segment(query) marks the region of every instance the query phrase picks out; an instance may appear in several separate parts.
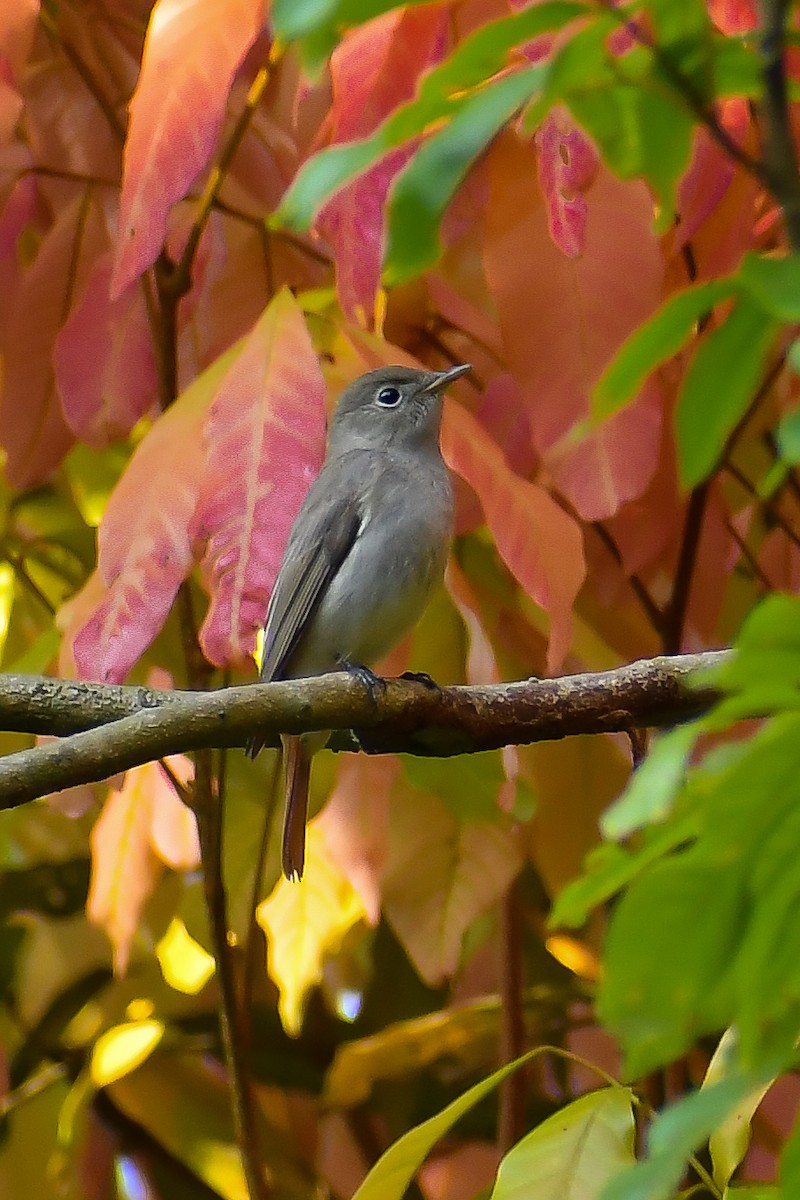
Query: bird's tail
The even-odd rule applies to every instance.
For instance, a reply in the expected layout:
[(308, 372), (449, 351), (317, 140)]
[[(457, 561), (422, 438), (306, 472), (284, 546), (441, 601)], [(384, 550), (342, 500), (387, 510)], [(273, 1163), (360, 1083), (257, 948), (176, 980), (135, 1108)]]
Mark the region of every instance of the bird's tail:
[(311, 758), (300, 737), (292, 735), (282, 737), (284, 758), (285, 802), (282, 854), (282, 863), (285, 876), (290, 880), (302, 878), (305, 856), (305, 839)]

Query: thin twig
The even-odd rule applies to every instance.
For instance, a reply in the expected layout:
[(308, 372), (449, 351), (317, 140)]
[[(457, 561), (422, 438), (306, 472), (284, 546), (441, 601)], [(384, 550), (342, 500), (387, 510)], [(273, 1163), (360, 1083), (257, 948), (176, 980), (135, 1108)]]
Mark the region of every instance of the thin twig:
[(685, 518), (680, 550), (671, 599), (664, 613), (664, 622), (662, 632), (662, 645), (665, 654), (676, 654), (680, 652), (686, 615), (710, 485), (706, 481), (695, 488), (690, 495)]
[(624, 9), (617, 10), (614, 6), (615, 0), (598, 0), (604, 10), (624, 27), (637, 43), (651, 52), (655, 61), (696, 120), (706, 128), (711, 136), (732, 160), (740, 164), (761, 183), (770, 186), (763, 162), (751, 157), (732, 137), (718, 119), (703, 97), (696, 90), (693, 83), (678, 70), (669, 56), (640, 23), (628, 16)]
[(760, 0), (762, 22), (760, 46), (764, 90), (760, 108), (764, 127), (763, 157), (769, 187), (782, 209), (786, 229), (792, 249), (796, 252), (800, 251), (800, 175), (794, 138), (789, 113), (787, 84), (784, 60), (786, 45), (786, 24), (790, 8), (789, 0)]
[[(653, 629), (661, 636), (664, 623), (664, 615), (658, 605), (653, 599), (645, 586), (636, 574), (625, 574), (625, 578), (644, 611)], [(602, 522), (598, 521), (592, 525), (599, 537), (619, 566), (623, 568), (623, 558), (618, 546), (610, 533)]]
[(245, 1040), (241, 1036), (237, 1018), (240, 1010), (233, 959), (228, 939), (227, 899), (221, 872), (223, 830), (222, 809), (215, 796), (210, 769), (211, 757), (207, 750), (196, 754), (195, 801), (203, 865), (204, 891), (217, 967), (217, 974), (221, 995), (220, 1022), (225, 1061), (229, 1069), (235, 1138), (240, 1150), (250, 1200), (268, 1200), (270, 1190), (260, 1166), (261, 1155), (258, 1143), (253, 1099), (250, 1084)]
[[(500, 916), (501, 975), (500, 979), (501, 1011), (500, 1066), (521, 1057), (525, 1049), (525, 1023), (523, 1003), (522, 956), (522, 934), (519, 891), (517, 881), (513, 880), (501, 901)], [(498, 1147), (504, 1156), (523, 1136), (526, 1126), (527, 1080), (524, 1071), (516, 1071), (505, 1079), (499, 1089)]]
[(248, 1018), (252, 1003), (258, 959), (258, 947), (263, 945), (263, 937), (257, 919), (257, 910), (260, 900), (267, 854), (275, 819), (279, 791), (278, 782), (281, 763), (281, 755), (274, 752), (272, 767), (269, 777), (267, 796), (261, 835), (255, 867), (249, 911), (248, 933), (245, 950), (244, 976), (242, 990), (244, 1012)]

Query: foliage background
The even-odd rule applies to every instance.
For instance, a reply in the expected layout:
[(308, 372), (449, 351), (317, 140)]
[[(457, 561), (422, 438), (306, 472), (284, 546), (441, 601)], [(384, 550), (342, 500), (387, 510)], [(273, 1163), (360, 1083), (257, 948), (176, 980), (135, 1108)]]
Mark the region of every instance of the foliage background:
[[(488, 1094), (434, 1152), (414, 1185), (430, 1198), (490, 1194), (497, 1196), (654, 1197), (681, 1194), (797, 1196), (798, 1140), (790, 1136), (797, 1024), (797, 605), (798, 569), (794, 330), (800, 316), (793, 111), (755, 36), (758, 15), (748, 0), (651, 0), (638, 6), (486, 0), (401, 6), (314, 0), (5, 0), (0, 17), (0, 441), (4, 449), (0, 582), (3, 670), (197, 688), (254, 678), (251, 655), (291, 519), (323, 453), (326, 408), (349, 379), (382, 362), (473, 363), (446, 403), (442, 448), (458, 482), (458, 528), (445, 585), (412, 637), (381, 669), (423, 669), (445, 684), (605, 669), (641, 657), (728, 645), (746, 623), (719, 711), (660, 740), (618, 805), (630, 771), (631, 741), (600, 734), (446, 761), (321, 755), (316, 766), (307, 876), (300, 889), (278, 881), (277, 829), (272, 829), (262, 887), (254, 879), (273, 761), (216, 753), (202, 771), (224, 801), (231, 969), (254, 999), (248, 1055), (257, 1084), (256, 1137), (277, 1196), (351, 1195), (384, 1148), (528, 1046), (548, 1045), (502, 1093), (499, 1119)], [(193, 767), (179, 757), (3, 815), (0, 1019), (5, 1079), (0, 1184), (5, 1195), (242, 1197), (245, 1185), (233, 1144), (216, 1014), (219, 1001), (194, 817), (183, 803)], [(760, 18), (780, 32), (788, 6), (764, 3)], [(785, 63), (792, 98), (798, 53), (791, 31)], [(399, 1146), (412, 1173), (424, 1155), (417, 1142)], [(602, 836), (583, 879), (563, 891)], [(3, 734), (7, 753), (27, 740)]]

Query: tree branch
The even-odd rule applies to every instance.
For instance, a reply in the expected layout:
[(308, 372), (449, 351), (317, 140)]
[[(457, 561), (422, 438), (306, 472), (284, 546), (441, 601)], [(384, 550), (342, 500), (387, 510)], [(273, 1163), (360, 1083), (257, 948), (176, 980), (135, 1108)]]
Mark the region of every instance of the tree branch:
[[(278, 745), (280, 733), (334, 730), (334, 749), (362, 747), (372, 753), (399, 752), (441, 757), (581, 734), (624, 731), (633, 726), (667, 726), (705, 712), (717, 697), (713, 688), (692, 686), (692, 673), (721, 665), (731, 652), (716, 652), (644, 660), (607, 672), (477, 687), (460, 686), (433, 690), (415, 681), (388, 679), (375, 699), (356, 678), (340, 673), (308, 679), (232, 687), (209, 692), (163, 691), (13, 675), (0, 677), (0, 729), (72, 736), (0, 758), (0, 809), (15, 807), (57, 789), (97, 781), (150, 760), (201, 747), (241, 746), (256, 729), (269, 745)], [(357, 730), (358, 744), (344, 733)]]

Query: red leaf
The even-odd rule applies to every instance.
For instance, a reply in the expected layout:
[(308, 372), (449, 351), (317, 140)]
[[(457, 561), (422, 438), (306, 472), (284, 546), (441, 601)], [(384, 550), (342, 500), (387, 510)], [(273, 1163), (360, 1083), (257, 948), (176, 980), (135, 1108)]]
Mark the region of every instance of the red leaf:
[(562, 490), (586, 520), (608, 516), (644, 490), (658, 463), (660, 398), (652, 383), (614, 425), (594, 432), (575, 450), (570, 439), (573, 427), (588, 416), (590, 389), (625, 337), (659, 305), (662, 291), (662, 263), (658, 240), (652, 230), (652, 203), (644, 185), (619, 181), (601, 166), (586, 194), (587, 218), (582, 254), (570, 259), (556, 247), (549, 233), (547, 210), (536, 182), (536, 157), (530, 148), (508, 133), (492, 147), (492, 201), (487, 210), (487, 228), (484, 255), (487, 276), (497, 304), (508, 361), (524, 396), (535, 443)]
[(207, 460), (202, 493), (193, 525), (193, 535), (208, 542), (201, 569), (212, 600), (200, 634), (204, 652), (217, 666), (243, 662), (253, 649), (256, 629), (263, 620), (291, 524), (304, 496), (322, 462), (325, 438), (324, 382), (302, 313), (288, 290), (282, 290), (265, 310), (220, 386), (204, 423)]
[(442, 446), (448, 465), (465, 479), (478, 495), (500, 555), (522, 586), (550, 616), (549, 669), (555, 672), (569, 650), (572, 625), (572, 607), (585, 575), (582, 535), (578, 526), (542, 488), (515, 475), (506, 464), (500, 451), (471, 414), (449, 400), (445, 405)]
[(54, 384), (52, 362), (53, 346), (75, 285), (75, 276), (81, 263), (94, 255), (105, 237), (101, 219), (94, 205), (87, 205), (78, 197), (60, 212), (59, 217), (44, 237), (35, 260), (22, 277), (2, 340), (4, 364), (3, 390), (0, 405), (0, 440), (8, 455), (7, 475), (14, 486), (22, 488), (46, 481), (74, 439), (65, 422)]
[[(443, 54), (447, 15), (445, 7), (438, 3), (387, 12), (350, 32), (331, 55), (330, 66), (333, 101), (330, 122), (330, 141), (340, 142), (362, 137), (372, 132), (388, 113), (412, 97), (419, 75)], [(398, 149), (389, 154), (362, 176), (338, 192), (324, 208), (318, 224), (332, 244), (336, 266), (337, 295), (346, 318), (371, 326), (379, 283), (383, 250), (383, 209), (389, 185), (410, 154), (410, 149)]]
[(157, 374), (144, 298), (139, 287), (132, 287), (115, 301), (110, 299), (109, 290), (112, 264), (110, 251), (94, 261), (87, 287), (72, 310), (56, 340), (54, 351), (54, 367), (65, 416), (75, 435), (87, 444), (102, 448), (115, 439), (125, 436), (154, 403), (157, 395)]
[(551, 112), (538, 129), (535, 138), (538, 151), (538, 168), (539, 182), (547, 204), (550, 235), (555, 245), (568, 257), (575, 257), (583, 252), (587, 211), (587, 204), (584, 194), (594, 178), (599, 161), (596, 151), (584, 133), (560, 113)]
[(225, 366), (218, 363), (203, 375), (157, 421), (136, 450), (109, 501), (98, 535), (98, 567), (108, 591), (74, 639), (73, 650), (76, 665), (81, 676), (120, 683), (163, 625), (181, 581), (187, 576), (193, 561), (188, 527), (197, 503), (203, 471), (203, 455), (200, 434), (201, 417)]
[(236, 71), (264, 24), (264, 0), (157, 0), (150, 19), (139, 81), (130, 106), (130, 127), (124, 155), (123, 187), (120, 206), (120, 237), (112, 284), (112, 295), (118, 296), (138, 274), (154, 262), (165, 239), (169, 206), (186, 194), (195, 178), (210, 160), (223, 121), (228, 94)]

